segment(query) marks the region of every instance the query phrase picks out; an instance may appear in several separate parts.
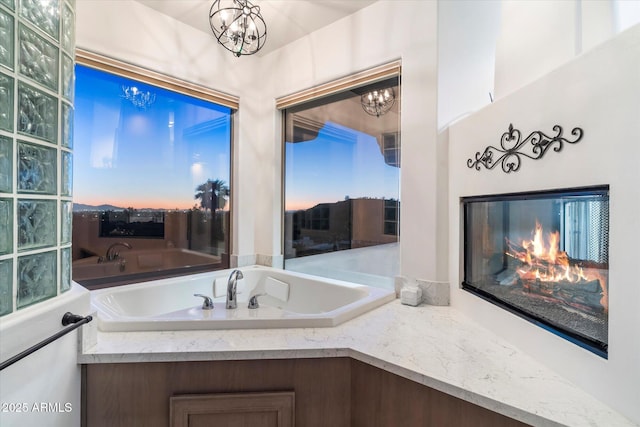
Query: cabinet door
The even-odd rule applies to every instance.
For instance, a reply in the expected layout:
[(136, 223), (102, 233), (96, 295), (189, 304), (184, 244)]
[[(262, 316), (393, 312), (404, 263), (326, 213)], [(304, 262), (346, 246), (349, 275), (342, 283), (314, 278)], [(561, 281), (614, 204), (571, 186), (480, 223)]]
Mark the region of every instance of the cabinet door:
[(295, 405), (294, 392), (270, 392), (266, 393), (228, 393), (181, 395), (170, 397), (170, 427), (201, 427), (208, 426), (243, 427), (293, 427)]

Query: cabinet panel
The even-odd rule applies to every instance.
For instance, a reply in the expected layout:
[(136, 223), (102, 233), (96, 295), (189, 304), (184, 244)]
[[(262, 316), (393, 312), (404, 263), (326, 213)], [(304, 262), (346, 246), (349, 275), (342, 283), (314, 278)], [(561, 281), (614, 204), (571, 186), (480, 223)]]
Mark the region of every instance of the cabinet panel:
[(468, 427), (526, 427), (526, 424), (465, 401), (378, 368), (353, 360), (352, 365), (352, 381), (351, 385), (352, 395), (352, 427), (391, 427), (404, 426), (436, 427), (445, 426)]
[(295, 390), (295, 424), (306, 427), (350, 427), (350, 358), (327, 358), (323, 359), (301, 359), (188, 362), (126, 363), (85, 365), (83, 396), (85, 400), (83, 415), (86, 419), (84, 425), (90, 427), (168, 427), (170, 418), (169, 401), (172, 396), (194, 394), (281, 392)]
[(224, 393), (200, 395), (189, 395), (171, 396), (170, 401), (170, 427), (202, 427), (216, 425), (230, 427), (293, 427), (295, 406), (294, 392), (276, 392), (272, 393)]
[(263, 413), (235, 413), (231, 414), (227, 413), (217, 413), (197, 414), (189, 415), (188, 424), (178, 424), (179, 426), (198, 427), (225, 426), (223, 427), (278, 427), (278, 421), (277, 414), (273, 412), (265, 412)]

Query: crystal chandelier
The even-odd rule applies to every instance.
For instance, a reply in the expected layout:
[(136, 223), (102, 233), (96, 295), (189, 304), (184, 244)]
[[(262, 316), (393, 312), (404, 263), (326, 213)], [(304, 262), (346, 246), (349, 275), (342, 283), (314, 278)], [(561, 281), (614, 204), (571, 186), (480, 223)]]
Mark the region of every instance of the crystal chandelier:
[(260, 7), (252, 4), (249, 0), (215, 0), (210, 8), (209, 19), (211, 28), (218, 42), (225, 48), (238, 57), (242, 55), (252, 55), (262, 48), (266, 40), (266, 25), (264, 20), (260, 13)]
[(395, 103), (395, 93), (392, 87), (381, 90), (374, 90), (361, 96), (361, 104), (365, 112), (368, 114), (378, 117), (388, 112)]
[(156, 98), (155, 94), (149, 91), (141, 91), (135, 86), (130, 86), (132, 87), (122, 85), (122, 97), (128, 100), (135, 106), (142, 109), (146, 109), (155, 102)]

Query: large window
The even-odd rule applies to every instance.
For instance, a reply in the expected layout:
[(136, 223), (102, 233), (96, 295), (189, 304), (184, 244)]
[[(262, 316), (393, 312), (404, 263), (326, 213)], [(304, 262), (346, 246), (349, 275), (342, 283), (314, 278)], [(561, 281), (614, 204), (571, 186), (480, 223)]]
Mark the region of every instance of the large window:
[[(400, 150), (399, 113), (400, 98), (399, 76), (395, 75), (374, 83), (354, 87), (317, 99), (312, 99), (285, 109), (285, 197), (284, 240), (285, 268), (320, 275), (388, 287), (393, 287), (393, 278), (398, 272)], [(362, 105), (363, 98), (374, 92), (379, 93), (394, 93), (395, 100), (391, 108), (378, 114), (368, 113)]]
[(85, 65), (77, 65), (74, 126), (73, 209), (66, 215), (73, 215), (73, 279), (90, 288), (109, 286), (173, 275), (228, 267), (230, 220), (230, 200), (232, 108)]

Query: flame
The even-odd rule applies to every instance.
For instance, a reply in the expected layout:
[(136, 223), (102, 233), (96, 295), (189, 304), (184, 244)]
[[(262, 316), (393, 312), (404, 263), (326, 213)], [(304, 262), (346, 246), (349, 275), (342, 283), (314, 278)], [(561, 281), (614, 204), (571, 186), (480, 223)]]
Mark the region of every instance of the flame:
[(525, 281), (539, 281), (547, 283), (559, 282), (570, 283), (582, 283), (594, 280), (599, 280), (602, 291), (602, 297), (600, 301), (605, 310), (608, 310), (608, 300), (606, 280), (597, 270), (589, 268), (587, 273), (580, 265), (571, 265), (568, 253), (559, 249), (560, 239), (559, 231), (548, 233), (545, 240), (543, 228), (537, 219), (532, 233), (533, 237), (531, 240), (522, 240), (519, 246), (506, 239), (509, 250), (506, 254), (520, 261), (523, 265), (516, 270), (521, 279)]

